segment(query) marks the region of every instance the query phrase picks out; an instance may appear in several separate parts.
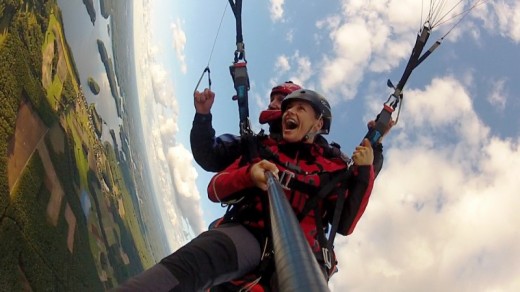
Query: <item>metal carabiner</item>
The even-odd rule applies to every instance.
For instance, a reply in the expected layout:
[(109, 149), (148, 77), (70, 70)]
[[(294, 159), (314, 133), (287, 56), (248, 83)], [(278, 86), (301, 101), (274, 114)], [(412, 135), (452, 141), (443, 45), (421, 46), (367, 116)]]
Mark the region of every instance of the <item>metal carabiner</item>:
[(212, 84), (210, 74), (210, 69), (208, 65), (203, 71), (198, 81), (194, 90), (194, 95), (197, 90), (205, 73), (208, 72), (208, 78), (209, 90), (211, 90), (211, 86)]

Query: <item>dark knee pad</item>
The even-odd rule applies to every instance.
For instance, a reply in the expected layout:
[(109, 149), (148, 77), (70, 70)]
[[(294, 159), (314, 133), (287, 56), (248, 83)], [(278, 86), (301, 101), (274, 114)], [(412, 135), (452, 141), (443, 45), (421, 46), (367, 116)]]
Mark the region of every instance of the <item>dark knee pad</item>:
[(220, 232), (211, 231), (203, 233), (192, 241), (161, 261), (161, 263), (181, 282), (173, 291), (194, 291), (211, 285), (212, 281), (220, 275), (230, 273), (238, 269), (237, 254), (232, 240), (227, 236)]

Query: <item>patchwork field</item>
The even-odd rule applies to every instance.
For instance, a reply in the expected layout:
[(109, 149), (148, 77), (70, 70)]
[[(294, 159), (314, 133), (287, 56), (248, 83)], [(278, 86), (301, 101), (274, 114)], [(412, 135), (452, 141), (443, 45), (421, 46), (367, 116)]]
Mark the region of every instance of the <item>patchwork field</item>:
[(18, 179), (28, 160), (35, 150), (48, 130), (37, 114), (33, 110), (29, 102), (22, 102), (19, 109), (16, 123), (14, 136), (9, 144), (8, 161), (8, 172), (9, 192), (10, 192)]
[(128, 166), (116, 158), (122, 155), (110, 144), (101, 142), (93, 122), (94, 105), (89, 105), (79, 85), (77, 71), (62, 30), (60, 10), (55, 1), (8, 1), (1, 4), (0, 35), (0, 97), (2, 101), (0, 127), (0, 152), (6, 163), (1, 165), (0, 220), (0, 255), (0, 291), (101, 291), (109, 289), (153, 263), (140, 230), (134, 205), (129, 190), (133, 188), (132, 173), (120, 169)]

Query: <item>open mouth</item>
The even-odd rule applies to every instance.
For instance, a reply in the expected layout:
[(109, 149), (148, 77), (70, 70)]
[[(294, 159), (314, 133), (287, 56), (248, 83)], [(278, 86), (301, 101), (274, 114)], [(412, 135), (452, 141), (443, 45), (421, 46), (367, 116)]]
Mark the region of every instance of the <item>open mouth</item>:
[(284, 122), (285, 126), (285, 129), (289, 130), (293, 130), (297, 128), (299, 125), (299, 124), (295, 119), (291, 118), (286, 118)]

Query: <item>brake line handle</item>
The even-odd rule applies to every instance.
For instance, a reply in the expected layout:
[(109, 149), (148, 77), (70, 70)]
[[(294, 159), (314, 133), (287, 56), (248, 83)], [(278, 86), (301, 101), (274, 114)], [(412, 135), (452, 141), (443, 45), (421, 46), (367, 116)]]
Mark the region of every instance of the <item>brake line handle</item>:
[[(364, 138), (368, 139), (373, 147), (375, 147), (386, 132), (392, 120), (392, 114), (395, 110), (398, 105), (400, 110), (400, 102), (402, 99), (402, 95), (393, 93), (388, 99), (385, 103), (381, 112), (377, 115), (376, 119), (376, 123), (374, 127), (370, 128)], [(397, 117), (396, 122), (397, 122)]]

